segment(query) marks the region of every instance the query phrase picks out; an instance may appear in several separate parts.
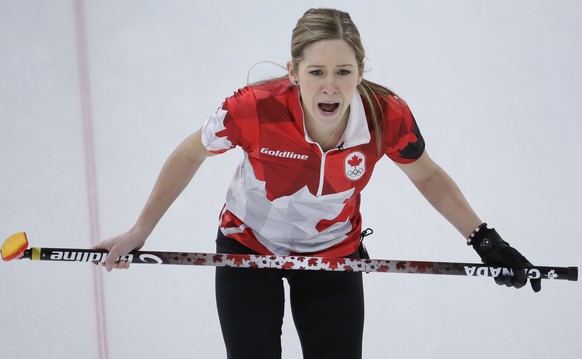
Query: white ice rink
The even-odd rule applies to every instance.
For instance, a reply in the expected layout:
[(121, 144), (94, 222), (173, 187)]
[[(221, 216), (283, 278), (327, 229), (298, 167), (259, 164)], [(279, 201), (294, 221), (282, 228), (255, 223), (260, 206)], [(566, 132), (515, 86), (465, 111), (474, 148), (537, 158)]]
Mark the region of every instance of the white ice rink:
[[(180, 141), (197, 129), (224, 99), (246, 83), (250, 67), (266, 59), (284, 65), (289, 57), (290, 30), (308, 7), (334, 7), (348, 11), (359, 28), (367, 51), (367, 78), (390, 87), (408, 102), (419, 124), (431, 156), (453, 176), (479, 215), (536, 265), (582, 266), (581, 202), (582, 128), (582, 3), (576, 0), (305, 1), (67, 0), (0, 0), (0, 241), (17, 231), (26, 231), (32, 246), (84, 248), (130, 228), (147, 198), (163, 162)], [(16, 261), (0, 263), (0, 358), (116, 359), (139, 358), (225, 358), (215, 305), (213, 267), (133, 266), (130, 270), (107, 273), (87, 264)], [(582, 287), (578, 282), (543, 280), (541, 293), (499, 287), (488, 279), (404, 274), (369, 274), (365, 276), (366, 306), (364, 358), (542, 358), (581, 358)], [(475, 262), (479, 259), (454, 229), (427, 204), (396, 166), (384, 159), (363, 195), (364, 224), (376, 232), (365, 240), (373, 258)], [(188, 188), (162, 220), (145, 247), (152, 250), (213, 252), (218, 216), (233, 170), (243, 154), (237, 150), (207, 160)], [(289, 310), (283, 329), (283, 358), (302, 358)], [(250, 76), (262, 77), (261, 67)]]

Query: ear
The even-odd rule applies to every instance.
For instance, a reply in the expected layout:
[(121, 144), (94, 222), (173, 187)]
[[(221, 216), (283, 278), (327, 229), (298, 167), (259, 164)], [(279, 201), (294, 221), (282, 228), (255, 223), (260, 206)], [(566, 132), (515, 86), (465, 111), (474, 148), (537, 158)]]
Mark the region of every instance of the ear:
[(297, 72), (294, 65), (292, 61), (288, 61), (287, 64), (288, 76), (290, 81), (294, 84), (298, 84), (298, 79)]

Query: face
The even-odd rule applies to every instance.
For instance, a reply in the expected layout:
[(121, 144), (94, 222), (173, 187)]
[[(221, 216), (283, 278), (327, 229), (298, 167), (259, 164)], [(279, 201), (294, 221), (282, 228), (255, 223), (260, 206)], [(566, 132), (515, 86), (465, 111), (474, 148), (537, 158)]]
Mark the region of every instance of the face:
[(319, 126), (323, 129), (335, 127), (341, 120), (346, 120), (349, 114), (349, 106), (356, 91), (356, 87), (362, 80), (361, 70), (358, 65), (353, 49), (343, 40), (321, 40), (306, 47), (303, 52), (303, 59), (296, 68), (288, 62), (289, 77), (292, 82), (298, 81), (302, 104), (306, 121), (310, 121), (312, 125)]

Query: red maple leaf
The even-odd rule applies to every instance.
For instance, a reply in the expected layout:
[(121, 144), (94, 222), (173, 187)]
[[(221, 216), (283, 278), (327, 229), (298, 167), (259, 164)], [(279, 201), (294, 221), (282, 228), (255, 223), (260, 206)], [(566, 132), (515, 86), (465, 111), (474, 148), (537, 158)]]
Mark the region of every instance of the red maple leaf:
[(295, 264), (291, 261), (285, 261), (287, 262), (283, 263), (282, 268), (285, 269), (289, 269), (294, 268)]
[(406, 270), (407, 264), (407, 262), (403, 261), (399, 261), (401, 262), (397, 262), (396, 267), (397, 270)]
[(433, 267), (434, 266), (430, 263), (422, 262), (414, 262), (414, 261), (410, 263), (410, 266), (417, 269), (417, 273), (426, 273), (427, 269), (432, 269)]
[(235, 266), (240, 266), (243, 264), (243, 260), (245, 259), (250, 260), (249, 256), (247, 255), (229, 255), (231, 254), (227, 255), (227, 260), (233, 260)]
[(193, 263), (195, 265), (203, 265), (205, 264), (207, 260), (204, 258), (196, 258)]
[(337, 269), (339, 264), (345, 264), (345, 259), (343, 258), (326, 258), (321, 262), (324, 264), (329, 264), (329, 268), (333, 270), (333, 269)]
[(383, 265), (382, 265), (377, 268), (377, 272), (388, 272), (389, 270), (389, 266)]
[(311, 267), (317, 266), (318, 264), (318, 260), (316, 258), (312, 258), (308, 260), (308, 265)]
[(361, 164), (362, 161), (363, 160), (356, 155), (353, 155), (348, 161), (347, 163), (351, 166), (356, 167)]
[(222, 263), (222, 255), (218, 254), (213, 256), (213, 262), (216, 263)]

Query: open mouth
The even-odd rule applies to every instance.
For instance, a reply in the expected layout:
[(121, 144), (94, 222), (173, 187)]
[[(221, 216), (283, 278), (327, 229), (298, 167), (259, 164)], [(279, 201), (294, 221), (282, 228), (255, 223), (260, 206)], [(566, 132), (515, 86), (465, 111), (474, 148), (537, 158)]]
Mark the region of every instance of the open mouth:
[(339, 107), (339, 103), (319, 103), (318, 106), (321, 111), (325, 113), (332, 113), (336, 111)]

